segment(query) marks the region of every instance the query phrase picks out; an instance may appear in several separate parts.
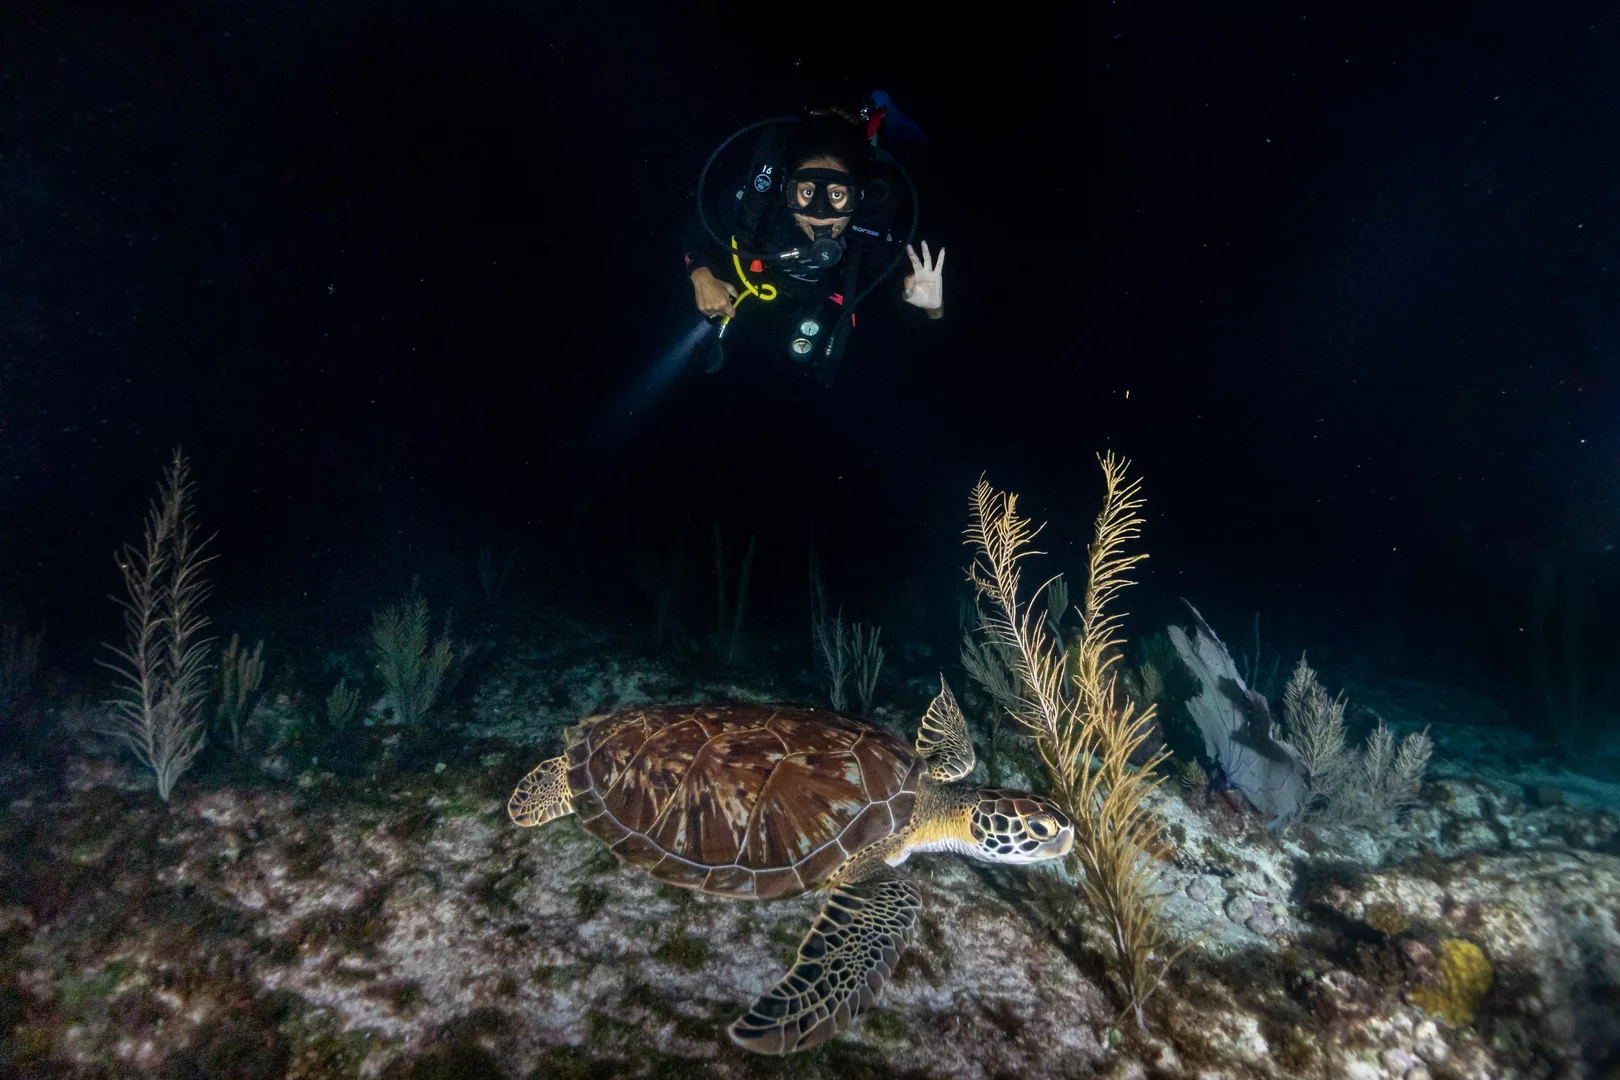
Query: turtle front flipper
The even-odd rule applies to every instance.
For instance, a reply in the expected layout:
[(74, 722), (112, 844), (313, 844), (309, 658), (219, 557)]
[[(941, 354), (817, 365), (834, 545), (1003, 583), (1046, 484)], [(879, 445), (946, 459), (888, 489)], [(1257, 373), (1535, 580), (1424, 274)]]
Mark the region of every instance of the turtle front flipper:
[(785, 1055), (820, 1044), (847, 1029), (851, 1021), (866, 1011), (890, 976), (918, 919), (922, 895), (915, 884), (886, 870), (868, 879), (835, 887), (798, 951), (797, 961), (789, 972), (728, 1029), (733, 1041), (746, 1049), (762, 1054)]
[(568, 780), (569, 758), (565, 755), (542, 762), (520, 781), (508, 803), (508, 813), (516, 824), (523, 827), (537, 826), (574, 812)]
[(917, 752), (929, 762), (931, 779), (942, 783), (959, 781), (971, 774), (975, 766), (976, 756), (965, 719), (942, 674), (940, 693), (934, 698), (920, 723), (915, 743)]

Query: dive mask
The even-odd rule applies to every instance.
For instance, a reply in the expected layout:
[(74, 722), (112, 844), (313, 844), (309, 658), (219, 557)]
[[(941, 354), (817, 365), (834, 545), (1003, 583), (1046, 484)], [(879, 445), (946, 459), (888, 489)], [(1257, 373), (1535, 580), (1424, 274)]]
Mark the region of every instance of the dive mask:
[[(791, 174), (785, 187), (785, 197), (788, 207), (793, 213), (816, 219), (842, 218), (853, 215), (861, 199), (861, 190), (851, 175), (841, 170), (824, 168), (800, 168)], [(849, 196), (843, 209), (835, 208), (827, 196), (827, 188), (833, 184), (841, 185), (848, 190)], [(814, 184), (814, 192), (808, 205), (800, 206), (797, 200), (797, 190), (806, 182)]]

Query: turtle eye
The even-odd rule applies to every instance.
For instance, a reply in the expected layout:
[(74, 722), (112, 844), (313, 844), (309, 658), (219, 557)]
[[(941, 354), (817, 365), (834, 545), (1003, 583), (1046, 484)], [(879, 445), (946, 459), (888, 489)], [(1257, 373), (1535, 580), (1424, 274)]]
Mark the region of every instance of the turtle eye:
[(1038, 840), (1044, 841), (1054, 836), (1057, 832), (1056, 821), (1048, 814), (1039, 814), (1028, 819), (1027, 828), (1031, 836)]

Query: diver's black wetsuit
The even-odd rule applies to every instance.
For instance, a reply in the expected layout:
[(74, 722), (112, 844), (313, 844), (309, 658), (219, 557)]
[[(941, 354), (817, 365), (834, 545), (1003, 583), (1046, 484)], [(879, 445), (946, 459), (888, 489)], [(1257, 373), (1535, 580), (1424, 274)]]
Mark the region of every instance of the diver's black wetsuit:
[[(810, 363), (816, 376), (827, 380), (835, 370), (849, 333), (857, 326), (858, 315), (849, 305), (893, 261), (903, 238), (891, 235), (894, 205), (869, 191), (841, 235), (846, 247), (843, 258), (829, 269), (805, 263), (755, 272), (745, 259), (741, 269), (756, 286), (768, 282), (779, 290), (776, 300), (765, 302), (754, 296), (739, 300), (734, 331), (742, 330), (750, 343), (760, 342), (768, 352)], [(796, 248), (809, 249), (810, 239), (794, 220), (779, 191), (756, 196), (743, 184), (718, 189), (707, 207), (711, 224), (726, 240), (735, 235), (742, 248), (774, 253)], [(716, 278), (743, 290), (730, 251), (716, 246), (695, 211), (689, 217), (685, 233), (684, 273), (688, 276), (700, 266), (708, 268)], [(809, 354), (795, 355), (789, 347), (805, 319), (812, 319), (824, 329)], [(834, 332), (839, 336), (830, 355), (825, 346)], [(752, 230), (746, 218), (751, 215), (758, 219)]]

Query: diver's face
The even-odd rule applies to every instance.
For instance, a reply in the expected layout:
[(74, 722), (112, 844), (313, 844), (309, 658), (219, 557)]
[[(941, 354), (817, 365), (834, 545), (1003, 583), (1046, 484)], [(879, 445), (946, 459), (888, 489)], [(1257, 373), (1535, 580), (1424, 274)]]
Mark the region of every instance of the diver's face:
[[(816, 218), (797, 213), (793, 215), (795, 221), (808, 237), (814, 238), (816, 226), (831, 226), (834, 237), (842, 233), (850, 220), (849, 216), (830, 219)], [(827, 203), (835, 209), (843, 211), (851, 205), (852, 193), (847, 185), (829, 182), (826, 186)], [(796, 183), (793, 193), (793, 201), (800, 207), (809, 206), (815, 199), (817, 183), (812, 181), (801, 181)], [(815, 157), (800, 163), (799, 168), (811, 168), (834, 169), (847, 172), (848, 168), (841, 160), (829, 157)]]

